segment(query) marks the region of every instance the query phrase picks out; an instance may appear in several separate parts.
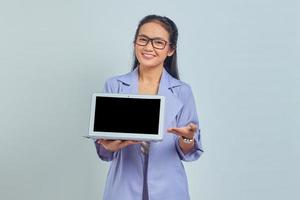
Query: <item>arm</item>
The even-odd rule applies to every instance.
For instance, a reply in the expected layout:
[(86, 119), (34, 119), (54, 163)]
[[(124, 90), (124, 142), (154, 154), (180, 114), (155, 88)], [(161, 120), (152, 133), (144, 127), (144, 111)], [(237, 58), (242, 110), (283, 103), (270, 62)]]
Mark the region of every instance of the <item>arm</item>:
[[(110, 151), (105, 148), (104, 147), (98, 140), (95, 140), (94, 142), (96, 149), (98, 155), (101, 160), (106, 161), (110, 161), (114, 159), (117, 152)], [(104, 87), (102, 90), (102, 92), (107, 93), (114, 93), (114, 91), (117, 91), (117, 87), (118, 87), (117, 83), (111, 79), (110, 79), (105, 82)]]
[(188, 126), (175, 128), (169, 128), (168, 131), (173, 133), (179, 136), (178, 140), (178, 144), (183, 153), (186, 154), (193, 150), (193, 149), (195, 145), (195, 140), (194, 138), (196, 130), (197, 132), (197, 127), (195, 124), (191, 123)]
[(192, 161), (196, 160), (201, 156), (203, 152), (200, 135), (200, 130), (198, 129), (199, 132), (195, 134), (194, 141), (190, 144), (183, 144), (182, 138), (180, 137), (179, 136), (176, 140), (176, 149), (179, 156), (183, 161)]
[(97, 142), (99, 140), (95, 140), (97, 141), (94, 141), (97, 153), (100, 159), (104, 161), (110, 161), (114, 159), (115, 157), (116, 152), (109, 151), (106, 149), (105, 149), (103, 145)]
[(129, 145), (135, 144), (139, 144), (141, 142), (136, 141), (126, 140), (107, 140), (99, 139), (101, 140), (96, 140), (95, 143), (97, 151), (98, 156), (103, 160), (105, 161), (109, 161), (113, 160), (116, 154), (120, 149), (124, 148)]
[[(100, 159), (105, 161), (109, 161), (113, 160), (121, 149), (124, 148), (129, 145), (136, 144), (140, 143), (141, 142), (126, 140), (106, 140), (100, 139), (102, 140), (95, 140), (95, 144), (97, 153)], [(118, 93), (115, 91), (118, 91), (118, 82), (114, 79), (109, 79), (105, 84), (103, 90), (104, 93)]]
[[(180, 134), (185, 136), (188, 138), (194, 138), (194, 141), (190, 144), (185, 144), (181, 136), (176, 137), (176, 149), (180, 158), (185, 161), (192, 161), (196, 160), (202, 155), (203, 151), (201, 140), (201, 136), (199, 126), (198, 116), (197, 114), (196, 107), (194, 99), (193, 94), (189, 86), (188, 86), (183, 89), (182, 89), (180, 93), (183, 100), (182, 100), (184, 104), (182, 109), (179, 115), (178, 114), (177, 123), (178, 127), (182, 127), (184, 129), (185, 127), (186, 133), (184, 134)], [(192, 124), (190, 123), (194, 124), (193, 130), (189, 132), (186, 130), (189, 124)]]

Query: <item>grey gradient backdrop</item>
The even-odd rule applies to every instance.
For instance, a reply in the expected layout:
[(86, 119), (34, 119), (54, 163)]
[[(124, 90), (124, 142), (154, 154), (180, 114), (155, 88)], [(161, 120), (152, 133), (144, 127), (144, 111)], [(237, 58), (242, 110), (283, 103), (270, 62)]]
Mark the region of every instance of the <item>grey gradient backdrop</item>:
[(54, 0), (12, 0), (0, 2), (0, 177), (0, 200), (7, 200), (63, 200), (102, 199), (103, 189), (109, 164), (98, 160), (92, 141), (80, 137), (88, 132), (90, 101), (91, 93), (101, 91), (104, 81), (109, 77), (129, 72), (132, 58), (132, 40), (138, 21), (147, 14), (155, 13), (168, 16), (177, 23), (180, 33), (178, 49), (181, 78), (192, 86), (195, 97), (202, 130), (202, 136), (205, 152), (199, 161), (185, 164), (188, 175), (192, 200), (206, 200), (299, 199), (300, 137), (299, 109), (300, 63), (299, 59), (300, 41), (299, 13), (300, 7), (299, 1), (259, 0), (164, 1), (154, 0), (150, 2), (137, 1), (67, 0), (62, 1)]

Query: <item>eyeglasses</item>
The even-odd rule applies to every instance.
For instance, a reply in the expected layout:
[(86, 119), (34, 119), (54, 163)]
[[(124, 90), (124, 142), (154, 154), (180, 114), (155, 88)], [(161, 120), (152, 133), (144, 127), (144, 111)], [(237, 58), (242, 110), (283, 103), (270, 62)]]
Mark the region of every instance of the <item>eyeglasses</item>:
[(139, 35), (136, 40), (135, 43), (140, 46), (146, 46), (149, 42), (150, 41), (153, 47), (153, 48), (161, 50), (163, 50), (168, 42), (162, 39), (156, 38), (152, 38), (152, 39), (148, 37), (143, 35)]

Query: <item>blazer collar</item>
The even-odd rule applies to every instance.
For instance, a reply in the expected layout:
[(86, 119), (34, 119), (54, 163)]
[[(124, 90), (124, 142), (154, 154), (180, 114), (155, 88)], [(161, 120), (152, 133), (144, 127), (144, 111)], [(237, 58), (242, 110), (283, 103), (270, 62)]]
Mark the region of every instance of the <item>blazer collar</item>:
[[(131, 91), (134, 93), (137, 93), (138, 77), (138, 68), (137, 66), (134, 70), (124, 75), (118, 77), (118, 80), (122, 82), (124, 84), (133, 88), (132, 89)], [(174, 78), (167, 72), (165, 68), (163, 68), (163, 70), (160, 82), (159, 89), (159, 90), (164, 89), (171, 89), (175, 87), (183, 85), (182, 84), (182, 82)], [(157, 93), (160, 94), (160, 91)]]

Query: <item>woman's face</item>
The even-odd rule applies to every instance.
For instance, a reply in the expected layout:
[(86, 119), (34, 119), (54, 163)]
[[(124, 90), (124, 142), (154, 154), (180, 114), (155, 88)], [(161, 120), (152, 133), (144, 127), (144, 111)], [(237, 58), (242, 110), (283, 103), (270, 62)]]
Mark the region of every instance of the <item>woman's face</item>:
[[(135, 44), (135, 54), (137, 59), (142, 67), (163, 67), (164, 60), (165, 60), (167, 56), (171, 56), (174, 52), (175, 51), (171, 49), (169, 45), (169, 34), (159, 23), (155, 22), (150, 22), (141, 26)], [(152, 43), (151, 41), (152, 38)]]

